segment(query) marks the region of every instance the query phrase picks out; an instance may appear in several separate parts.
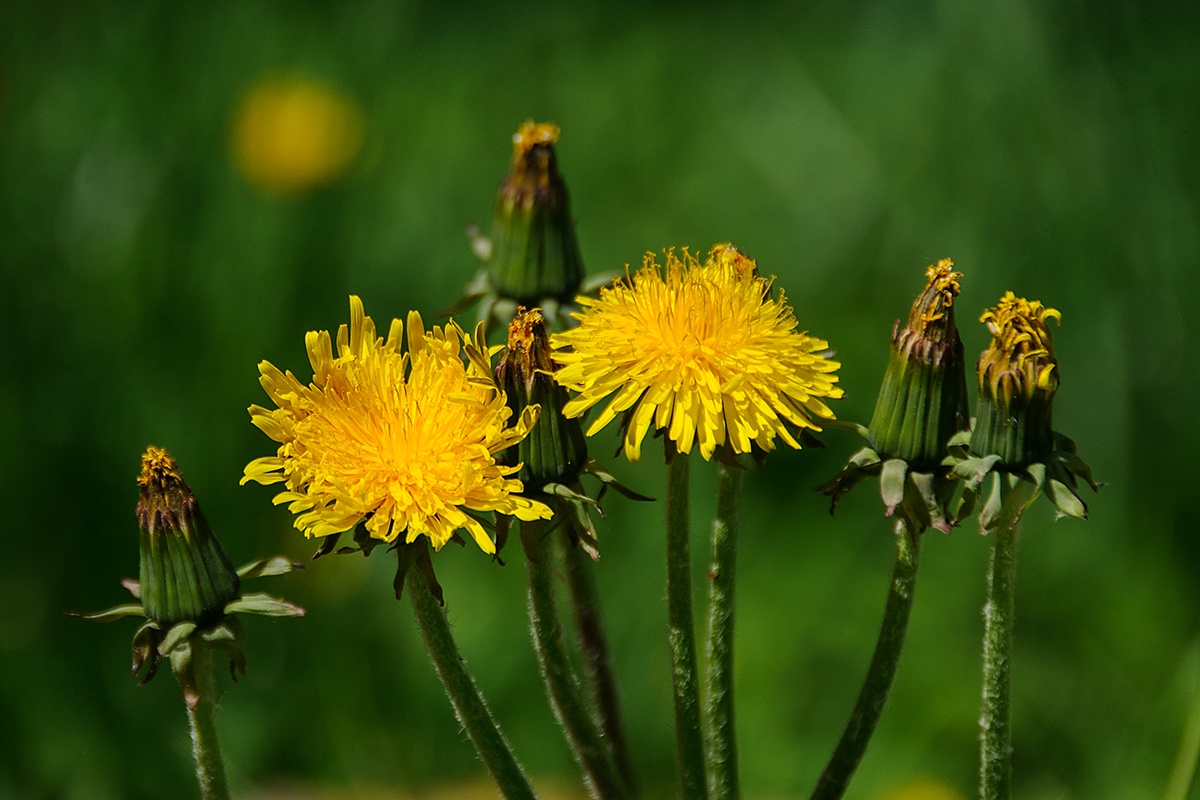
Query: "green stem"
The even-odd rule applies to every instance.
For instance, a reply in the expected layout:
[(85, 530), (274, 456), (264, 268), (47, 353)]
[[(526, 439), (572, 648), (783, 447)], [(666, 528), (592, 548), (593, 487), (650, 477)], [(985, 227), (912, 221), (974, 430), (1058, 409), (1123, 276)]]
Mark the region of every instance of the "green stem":
[(672, 447), (668, 439), (666, 506), (668, 632), (672, 661), (677, 766), (680, 774), (681, 794), (685, 800), (704, 800), (707, 796), (706, 770), (702, 729), (692, 601), (689, 502), (689, 460), (686, 454), (671, 451)]
[(989, 567), (987, 601), (984, 608), (983, 699), (981, 719), (981, 752), (980, 795), (983, 800), (1007, 800), (1011, 794), (1011, 656), (1013, 629), (1015, 568), (1019, 530), (1016, 524), (1000, 528), (995, 532)]
[(895, 523), (896, 557), (880, 632), (868, 671), (849, 721), (812, 795), (812, 800), (835, 800), (842, 797), (870, 741), (885, 704), (896, 672), (904, 641), (914, 597), (922, 532), (911, 533), (907, 524), (900, 519)]
[(603, 735), (611, 750), (625, 784), (632, 792), (636, 784), (620, 714), (615, 679), (610, 662), (608, 645), (601, 618), (598, 588), (596, 583), (594, 563), (581, 546), (573, 546), (568, 540), (567, 527), (562, 526), (567, 581), (570, 590), (575, 620), (579, 635), (585, 673), (596, 707)]
[(526, 559), (526, 569), (528, 581), (528, 607), (532, 632), (543, 682), (554, 713), (583, 772), (590, 794), (599, 799), (630, 797), (612, 755), (588, 706), (578, 677), (570, 662), (557, 612), (551, 562), (551, 542), (547, 539), (548, 527), (543, 521), (522, 522), (522, 540), (530, 550)]
[(732, 800), (739, 796), (734, 695), (734, 592), (741, 487), (744, 472), (740, 467), (717, 463), (717, 507), (712, 529), (712, 563), (710, 571), (708, 639), (707, 643), (708, 669), (706, 686), (707, 748), (709, 770), (708, 783), (711, 798), (715, 800)]
[(537, 797), (477, 688), (454, 641), (444, 609), (433, 595), (421, 570), (414, 568), (407, 571), (406, 581), (416, 620), (429, 654), (446, 691), (456, 715), (504, 797), (513, 800), (533, 800)]
[(173, 658), (172, 665), (176, 670), (176, 677), (184, 691), (197, 778), (203, 800), (227, 800), (231, 797), (216, 729), (216, 682), (211, 648), (196, 637), (186, 646), (190, 648), (190, 658), (184, 658), (178, 668)]

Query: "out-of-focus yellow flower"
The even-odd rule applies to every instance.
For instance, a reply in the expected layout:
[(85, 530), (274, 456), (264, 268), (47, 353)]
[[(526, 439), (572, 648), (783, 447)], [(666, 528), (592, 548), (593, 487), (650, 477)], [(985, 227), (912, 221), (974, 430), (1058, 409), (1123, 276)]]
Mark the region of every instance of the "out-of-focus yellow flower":
[(912, 781), (900, 787), (884, 793), (880, 800), (967, 800), (967, 796), (962, 791), (946, 782), (938, 779), (928, 778)]
[(538, 407), (526, 408), (515, 427), (508, 427), (510, 412), (503, 392), (496, 388), (487, 357), (480, 330), (468, 367), (462, 359), (462, 344), (471, 342), (454, 322), (427, 333), (417, 312), (407, 315), (407, 352), (401, 352), (405, 326), (393, 319), (386, 340), (379, 336), (359, 297), (351, 296), (351, 325), (338, 328), (336, 357), (329, 332), (310, 332), (305, 340), (314, 375), (309, 386), (267, 362), (260, 363), (261, 383), (278, 408), (250, 407), (252, 422), (280, 445), (276, 456), (257, 459), (246, 466), (243, 482), (286, 483), (287, 489), (274, 498), (298, 515), (294, 525), (311, 537), (346, 532), (362, 521), (373, 539), (411, 543), (424, 534), (438, 550), (460, 529), (467, 529), (483, 551), (494, 554), (495, 544), (477, 519), (466, 511), (495, 511), (525, 520), (550, 518), (548, 506), (521, 496), (522, 482), (511, 477), (522, 465), (504, 466), (496, 456), (525, 437), (537, 419)]
[(753, 444), (765, 451), (773, 450), (776, 435), (795, 449), (801, 446), (786, 425), (819, 430), (816, 420), (835, 416), (822, 399), (842, 397), (835, 373), (840, 365), (824, 356), (828, 343), (797, 330), (797, 320), (782, 294), (774, 300), (769, 282), (759, 276), (754, 262), (728, 245), (717, 245), (703, 265), (684, 248), (681, 258), (668, 249), (664, 268), (648, 253), (640, 270), (601, 290), (597, 299), (580, 296), (579, 327), (551, 337), (561, 367), (555, 379), (579, 394), (563, 410), (567, 416), (577, 416), (615, 393), (587, 431), (592, 436), (618, 415), (624, 415), (626, 457), (638, 460), (641, 442), (651, 426), (664, 431), (680, 452), (688, 453), (697, 441), (701, 456), (709, 460), (718, 446), (728, 443), (734, 453), (749, 453)]
[(362, 113), (351, 100), (331, 87), (319, 82), (285, 77), (269, 77), (252, 87), (241, 102), (234, 126), (231, 145), (238, 169), (249, 182), (264, 192), (298, 193), (329, 183), (344, 172), (361, 147), (363, 131)]

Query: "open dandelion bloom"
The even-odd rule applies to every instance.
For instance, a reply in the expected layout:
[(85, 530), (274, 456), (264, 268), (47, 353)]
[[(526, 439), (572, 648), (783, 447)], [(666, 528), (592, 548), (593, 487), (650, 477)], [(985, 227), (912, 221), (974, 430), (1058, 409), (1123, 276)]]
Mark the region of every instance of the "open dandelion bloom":
[(524, 437), (536, 419), (537, 407), (524, 412), (515, 427), (506, 427), (511, 413), (488, 371), (471, 359), (469, 368), (460, 354), (468, 338), (453, 322), (427, 333), (417, 312), (408, 314), (407, 352), (401, 354), (404, 325), (393, 319), (387, 339), (379, 337), (358, 296), (350, 297), (351, 325), (338, 328), (336, 358), (328, 332), (310, 332), (305, 339), (314, 379), (308, 386), (267, 362), (260, 363), (261, 383), (278, 408), (250, 407), (252, 422), (280, 445), (276, 456), (256, 459), (247, 466), (242, 482), (285, 483), (288, 488), (274, 498), (298, 515), (294, 525), (312, 537), (344, 532), (363, 520), (370, 536), (390, 543), (402, 535), (409, 544), (425, 534), (439, 550), (457, 530), (466, 528), (484, 552), (496, 552), (492, 539), (468, 510), (509, 514), (524, 520), (549, 518), (549, 507), (520, 496), (522, 482), (509, 477), (521, 467), (499, 465), (495, 455)]
[(797, 322), (783, 295), (772, 299), (769, 282), (759, 277), (755, 263), (728, 245), (717, 245), (703, 265), (684, 248), (681, 258), (668, 249), (664, 268), (648, 253), (640, 270), (601, 290), (598, 299), (580, 297), (579, 327), (553, 336), (558, 382), (579, 393), (564, 409), (566, 416), (577, 416), (613, 394), (586, 433), (592, 436), (620, 414), (625, 414), (625, 456), (638, 461), (641, 443), (651, 425), (665, 432), (679, 452), (688, 453), (697, 442), (701, 456), (708, 460), (718, 446), (728, 444), (735, 453), (748, 453), (754, 444), (766, 452), (773, 449), (776, 435), (794, 448), (801, 447), (786, 425), (820, 430), (814, 420), (834, 416), (822, 398), (841, 398), (842, 390), (835, 386), (839, 364), (822, 355), (828, 343), (796, 330)]

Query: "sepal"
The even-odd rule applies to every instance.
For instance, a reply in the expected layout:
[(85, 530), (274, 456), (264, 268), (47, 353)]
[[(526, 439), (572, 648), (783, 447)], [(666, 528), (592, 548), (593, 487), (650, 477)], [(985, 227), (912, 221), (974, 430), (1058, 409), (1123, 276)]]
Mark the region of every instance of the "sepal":
[(264, 593), (245, 594), (227, 604), (225, 608), (225, 614), (248, 613), (271, 617), (289, 617), (304, 616), (306, 612), (303, 608), (288, 602)]

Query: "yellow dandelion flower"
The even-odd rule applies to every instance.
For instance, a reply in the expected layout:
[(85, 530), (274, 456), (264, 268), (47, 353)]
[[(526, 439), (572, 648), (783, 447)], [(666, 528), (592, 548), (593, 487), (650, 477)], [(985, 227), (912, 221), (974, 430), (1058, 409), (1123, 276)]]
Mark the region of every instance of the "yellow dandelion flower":
[(766, 452), (773, 449), (776, 435), (794, 448), (801, 447), (786, 425), (820, 430), (814, 419), (835, 417), (823, 399), (842, 397), (842, 390), (836, 386), (838, 363), (822, 355), (828, 343), (797, 330), (797, 322), (782, 292), (774, 300), (770, 282), (758, 276), (754, 263), (727, 244), (717, 245), (703, 265), (684, 248), (680, 257), (668, 249), (664, 268), (648, 253), (640, 270), (601, 290), (598, 298), (579, 297), (578, 327), (553, 337), (558, 382), (579, 393), (563, 410), (567, 416), (578, 416), (613, 394), (586, 433), (593, 435), (619, 415), (624, 414), (626, 457), (637, 461), (642, 440), (652, 425), (665, 433), (684, 454), (697, 443), (702, 457), (709, 459), (717, 447), (727, 443), (735, 453), (748, 453), (754, 444)]
[(310, 332), (305, 339), (314, 377), (308, 386), (267, 362), (260, 363), (261, 383), (278, 408), (250, 407), (252, 422), (280, 445), (277, 455), (254, 460), (246, 468), (242, 482), (285, 483), (287, 488), (274, 499), (297, 515), (294, 525), (312, 537), (344, 532), (362, 521), (371, 537), (390, 542), (402, 535), (408, 544), (425, 534), (439, 550), (458, 529), (467, 529), (484, 552), (495, 553), (495, 545), (481, 524), (467, 511), (494, 511), (528, 520), (550, 518), (549, 507), (521, 496), (522, 482), (511, 477), (522, 465), (503, 466), (495, 456), (524, 437), (537, 419), (537, 406), (525, 411), (514, 427), (506, 427), (511, 413), (491, 376), (481, 332), (466, 364), (461, 351), (471, 340), (454, 322), (427, 332), (418, 313), (410, 312), (407, 322), (407, 351), (402, 353), (405, 325), (394, 319), (386, 339), (379, 337), (358, 296), (350, 297), (351, 323), (338, 328), (336, 357), (329, 332)]

